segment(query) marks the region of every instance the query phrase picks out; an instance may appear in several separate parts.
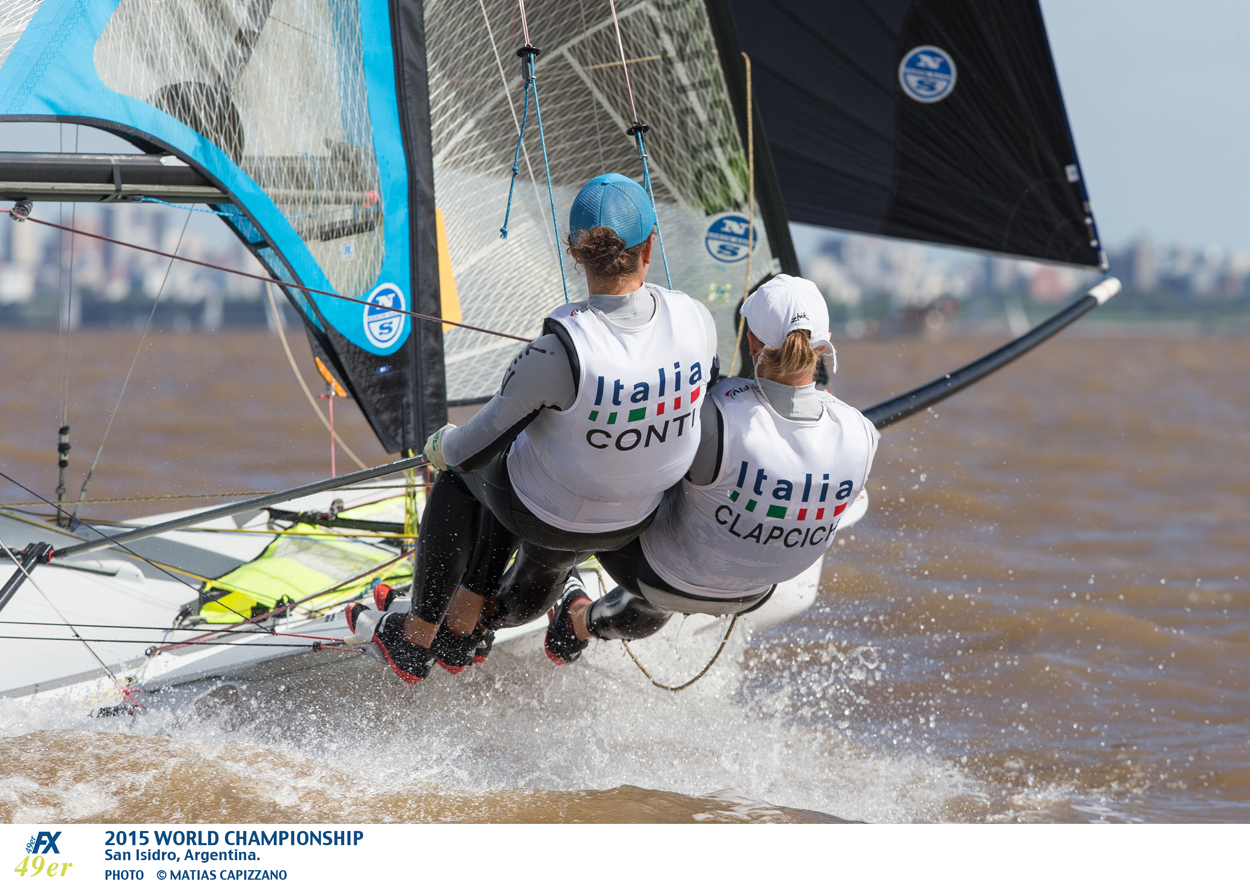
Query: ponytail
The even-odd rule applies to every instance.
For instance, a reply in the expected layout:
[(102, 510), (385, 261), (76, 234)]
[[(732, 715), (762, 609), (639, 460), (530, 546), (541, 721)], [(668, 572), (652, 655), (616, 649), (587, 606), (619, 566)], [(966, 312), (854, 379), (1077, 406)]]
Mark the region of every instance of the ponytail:
[(806, 330), (794, 330), (787, 336), (780, 349), (765, 347), (756, 365), (756, 376), (778, 379), (811, 373), (819, 362), (820, 356), (810, 343), (810, 332)]

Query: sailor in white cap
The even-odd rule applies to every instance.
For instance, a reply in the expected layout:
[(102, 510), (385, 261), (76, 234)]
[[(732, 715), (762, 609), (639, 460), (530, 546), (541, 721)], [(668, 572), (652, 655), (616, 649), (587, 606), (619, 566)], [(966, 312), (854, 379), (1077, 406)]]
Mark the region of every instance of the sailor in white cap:
[(880, 434), (858, 410), (815, 387), (813, 375), (819, 361), (836, 370), (826, 304), (814, 283), (782, 274), (762, 285), (741, 307), (757, 379), (726, 378), (712, 388), (701, 411), (702, 437), (692, 469), (666, 497), (654, 521), (639, 538), (619, 550), (599, 553), (599, 560), (619, 586), (592, 604), (574, 575), (553, 614), (546, 641), (549, 656), (564, 663), (578, 658), (590, 639), (637, 639), (657, 632), (674, 612), (720, 614), (743, 612), (763, 603), (775, 584), (798, 575), (826, 552), (843, 512), (866, 483)]
[[(716, 331), (708, 309), (685, 294), (646, 284), (656, 224), (654, 209), (644, 189), (626, 176), (608, 174), (589, 181), (579, 192), (570, 212), (569, 252), (585, 274), (590, 298), (557, 308), (546, 318), (542, 335), (523, 349), (504, 373), (499, 392), (463, 427), (446, 426), (430, 437), (423, 452), (442, 472), (430, 491), (418, 538), (411, 609), (406, 616), (395, 612), (378, 621), (372, 638), (398, 676), (413, 684), (428, 674), (435, 659), (455, 673), (488, 651), (493, 629), (522, 624), (545, 613), (557, 600), (574, 565), (599, 550), (613, 550), (635, 539), (651, 521), (664, 493), (688, 471), (700, 438), (699, 410), (715, 367)], [(501, 582), (499, 577), (515, 549), (517, 560)]]

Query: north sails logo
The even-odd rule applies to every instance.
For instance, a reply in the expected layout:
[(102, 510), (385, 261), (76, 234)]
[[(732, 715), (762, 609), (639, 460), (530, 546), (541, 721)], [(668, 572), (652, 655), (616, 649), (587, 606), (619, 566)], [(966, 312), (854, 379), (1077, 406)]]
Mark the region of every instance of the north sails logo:
[(366, 337), (371, 344), (380, 349), (388, 348), (399, 340), (404, 330), (404, 316), (398, 311), (406, 311), (406, 304), (404, 295), (397, 285), (385, 283), (375, 288), (366, 299), (369, 304), (365, 306), (363, 313), (363, 324)]
[(915, 101), (926, 104), (938, 102), (949, 96), (955, 87), (957, 72), (954, 60), (948, 52), (936, 46), (926, 45), (914, 48), (901, 59), (898, 71), (899, 83), (905, 94)]

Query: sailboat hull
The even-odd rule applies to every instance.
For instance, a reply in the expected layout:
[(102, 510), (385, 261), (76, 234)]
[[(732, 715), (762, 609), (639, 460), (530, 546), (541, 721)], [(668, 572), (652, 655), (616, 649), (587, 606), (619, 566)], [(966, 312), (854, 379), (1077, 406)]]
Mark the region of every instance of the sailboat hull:
[[(0, 696), (61, 696), (108, 709), (122, 700), (122, 686), (141, 700), (155, 693), (193, 698), (223, 682), (272, 679), (285, 673), (326, 667), (345, 659), (379, 662), (369, 644), (351, 636), (341, 603), (310, 615), (296, 610), (255, 626), (209, 634), (202, 625), (195, 632), (174, 623), (197, 601), (199, 584), (175, 580), (194, 571), (154, 560), (159, 566), (119, 555), (65, 560), (65, 566), (39, 566), (0, 615), (9, 638), (0, 647)], [(152, 538), (148, 549), (162, 551), (168, 560), (181, 555), (219, 572), (249, 562), (259, 562), (285, 534), (267, 524), (262, 514), (239, 526), (230, 518)], [(824, 560), (819, 560), (794, 579), (781, 583), (765, 605), (741, 618), (747, 628), (758, 631), (798, 616), (815, 601)], [(73, 537), (19, 514), (0, 512), (0, 528), (10, 549), (34, 538), (63, 546)], [(540, 652), (547, 620), (541, 619), (497, 633), (495, 648), (519, 655)], [(349, 509), (380, 500), (379, 492), (365, 488), (337, 492)], [(723, 622), (711, 616), (691, 615), (682, 624), (686, 634), (720, 630)], [(610, 579), (592, 563), (584, 576), (594, 597), (611, 589)], [(292, 508), (310, 511), (330, 508), (330, 493), (292, 502)], [(867, 512), (867, 495), (862, 495), (845, 514), (840, 529), (854, 524)], [(175, 515), (161, 515), (141, 522), (158, 522)], [(374, 540), (356, 542), (376, 546)]]

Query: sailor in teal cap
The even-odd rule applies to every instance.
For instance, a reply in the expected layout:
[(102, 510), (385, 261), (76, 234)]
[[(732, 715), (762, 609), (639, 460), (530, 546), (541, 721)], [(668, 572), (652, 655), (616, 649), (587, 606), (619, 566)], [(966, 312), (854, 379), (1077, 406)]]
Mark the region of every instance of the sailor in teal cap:
[(631, 179), (616, 173), (609, 173), (592, 179), (583, 186), (572, 206), (569, 220), (570, 240), (575, 242), (582, 234), (600, 226), (610, 228), (623, 242), (625, 250), (632, 249), (650, 239), (657, 225), (655, 211), (645, 190)]
[[(686, 294), (645, 283), (655, 241), (656, 211), (642, 186), (614, 172), (591, 180), (579, 191), (570, 211), (568, 251), (587, 279), (588, 299), (557, 307), (544, 321), (543, 334), (521, 350), (505, 372), (498, 392), (463, 428), (446, 425), (429, 438), (424, 454), (442, 471), (430, 491), (420, 530), (410, 611), (360, 620), (363, 626), (377, 624), (372, 637), (396, 673), (410, 683), (427, 676), (435, 659), (454, 673), (486, 654), (494, 629), (522, 624), (542, 615), (558, 600), (576, 564), (594, 552), (618, 549), (634, 540), (649, 524), (664, 494), (689, 470), (700, 440), (699, 406), (715, 376), (716, 330), (708, 310)], [(505, 576), (503, 570), (515, 550), (517, 559)]]

